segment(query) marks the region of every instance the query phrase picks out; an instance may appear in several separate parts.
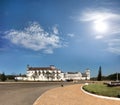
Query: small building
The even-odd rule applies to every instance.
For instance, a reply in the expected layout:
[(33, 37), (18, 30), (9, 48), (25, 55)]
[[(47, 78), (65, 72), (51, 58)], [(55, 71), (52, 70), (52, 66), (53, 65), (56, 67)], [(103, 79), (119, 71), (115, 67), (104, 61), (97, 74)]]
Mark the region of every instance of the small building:
[(65, 78), (64, 76), (65, 80), (90, 80), (90, 70), (88, 69), (84, 72), (86, 73), (74, 72), (66, 72), (65, 74)]
[(64, 76), (65, 80), (81, 80), (82, 75), (81, 74), (80, 72), (66, 72), (65, 74), (65, 78)]
[(26, 77), (27, 75), (27, 80), (32, 81), (59, 81), (62, 79), (61, 76), (62, 78), (61, 74), (61, 70), (57, 69), (54, 65), (50, 65), (49, 67), (30, 67), (28, 64), (27, 68), (27, 72)]
[(18, 76), (14, 78), (17, 82), (17, 80), (20, 81), (26, 81), (27, 79), (27, 77)]

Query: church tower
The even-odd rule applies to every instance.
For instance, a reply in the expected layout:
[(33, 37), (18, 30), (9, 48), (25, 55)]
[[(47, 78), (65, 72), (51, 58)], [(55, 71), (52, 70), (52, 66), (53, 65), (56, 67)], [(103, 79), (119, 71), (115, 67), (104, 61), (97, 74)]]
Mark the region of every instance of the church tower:
[(88, 69), (87, 68), (85, 72), (87, 76), (87, 80), (90, 80), (90, 70)]

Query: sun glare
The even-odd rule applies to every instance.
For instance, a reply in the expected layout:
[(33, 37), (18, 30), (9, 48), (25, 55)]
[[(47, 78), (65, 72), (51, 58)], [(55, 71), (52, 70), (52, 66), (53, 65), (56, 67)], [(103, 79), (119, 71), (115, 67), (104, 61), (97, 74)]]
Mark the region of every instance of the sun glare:
[(102, 33), (106, 33), (108, 29), (108, 24), (103, 21), (98, 21), (94, 23), (94, 28), (97, 32)]

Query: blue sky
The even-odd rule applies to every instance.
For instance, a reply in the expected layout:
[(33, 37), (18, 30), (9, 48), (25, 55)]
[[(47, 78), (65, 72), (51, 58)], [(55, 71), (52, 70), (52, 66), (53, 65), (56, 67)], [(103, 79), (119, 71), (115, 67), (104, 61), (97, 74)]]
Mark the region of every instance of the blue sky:
[(117, 72), (120, 72), (120, 0), (0, 0), (0, 72), (4, 72), (7, 74), (13, 74), (26, 73), (26, 67), (28, 63), (31, 66), (45, 66), (54, 65), (58, 68), (65, 72), (68, 71), (79, 71), (84, 72), (85, 69), (88, 68), (91, 70), (91, 76), (97, 76), (99, 66), (103, 67), (102, 68), (103, 75), (106, 75)]

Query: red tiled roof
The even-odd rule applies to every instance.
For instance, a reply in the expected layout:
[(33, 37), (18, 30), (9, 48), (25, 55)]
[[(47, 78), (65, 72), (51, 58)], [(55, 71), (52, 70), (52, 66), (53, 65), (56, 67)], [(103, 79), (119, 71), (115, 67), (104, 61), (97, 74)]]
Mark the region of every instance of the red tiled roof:
[(37, 70), (58, 70), (56, 68), (48, 67), (28, 67), (28, 71)]

